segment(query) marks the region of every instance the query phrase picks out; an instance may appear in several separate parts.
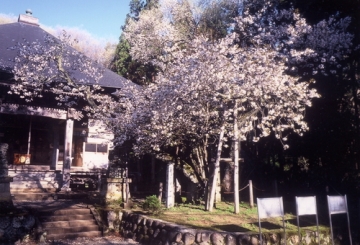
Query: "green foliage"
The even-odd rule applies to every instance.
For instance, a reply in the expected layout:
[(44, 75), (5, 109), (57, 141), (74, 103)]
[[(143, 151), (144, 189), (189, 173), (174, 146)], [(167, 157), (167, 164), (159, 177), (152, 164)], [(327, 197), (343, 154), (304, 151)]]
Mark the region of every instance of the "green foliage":
[(158, 214), (162, 212), (162, 209), (161, 204), (159, 200), (156, 196), (157, 195), (153, 195), (151, 196), (147, 196), (144, 203), (143, 204), (143, 209), (150, 212), (150, 213), (154, 214)]
[[(130, 47), (129, 42), (124, 39), (121, 35), (120, 39), (116, 49), (114, 58), (110, 65), (111, 70), (137, 84), (142, 85), (148, 84), (152, 82), (157, 72), (156, 67), (150, 64), (145, 64), (132, 59), (130, 52)], [(152, 8), (158, 6), (158, 0), (131, 0), (130, 5), (130, 13), (126, 16), (125, 24), (120, 28), (124, 31), (126, 30), (126, 26), (130, 19), (137, 21), (142, 10)]]
[(130, 47), (129, 43), (125, 39), (121, 37), (116, 49), (115, 54), (114, 60), (112, 62), (111, 66), (111, 70), (137, 84), (142, 85), (148, 84), (152, 82), (156, 74), (156, 69), (153, 65), (149, 64), (144, 64), (135, 60), (133, 60), (130, 54)]
[(204, 10), (203, 15), (199, 24), (199, 32), (211, 39), (216, 40), (222, 38), (228, 34), (229, 29), (229, 25), (234, 22), (234, 17), (238, 16), (238, 12), (239, 4), (234, 1), (228, 1), (213, 1), (210, 5), (210, 1), (203, 1), (201, 6)]

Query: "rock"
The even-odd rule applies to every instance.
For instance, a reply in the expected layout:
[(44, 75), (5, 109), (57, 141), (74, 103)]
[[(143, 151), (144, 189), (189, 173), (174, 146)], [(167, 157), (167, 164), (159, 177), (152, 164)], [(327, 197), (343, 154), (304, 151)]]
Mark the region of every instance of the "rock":
[(219, 233), (213, 233), (211, 236), (211, 240), (212, 244), (217, 245), (221, 245), (225, 244), (224, 240), (224, 236)]
[(200, 233), (196, 233), (195, 239), (196, 243), (201, 243), (202, 241), (202, 234)]
[(189, 233), (185, 233), (183, 236), (184, 241), (184, 245), (191, 245), (195, 243), (195, 236), (193, 234)]
[(257, 237), (253, 236), (252, 236), (250, 240), (250, 244), (253, 245), (259, 245), (260, 243), (259, 239)]
[(182, 235), (179, 231), (176, 235), (174, 240), (176, 240), (174, 241), (178, 243), (182, 242)]
[(156, 229), (153, 236), (155, 239), (160, 233), (160, 229)]
[(238, 244), (241, 245), (248, 245), (252, 243), (250, 243), (251, 237), (249, 235), (245, 235), (243, 236), (239, 236), (238, 240)]
[(162, 241), (163, 243), (167, 242), (167, 231), (164, 229), (162, 229), (160, 233), (160, 237), (159, 237)]
[(278, 235), (274, 233), (275, 234), (270, 234), (269, 238), (271, 243), (274, 244), (278, 243), (279, 238), (278, 240)]
[(146, 219), (146, 225), (147, 227), (151, 227), (153, 222), (153, 220), (151, 219)]
[(236, 245), (236, 237), (233, 236), (228, 234), (227, 236), (226, 234), (225, 240), (225, 244), (228, 245)]
[(19, 217), (13, 217), (12, 222), (12, 227), (15, 228), (20, 228), (21, 226), (21, 218)]
[(152, 223), (152, 227), (155, 229), (160, 227), (157, 226), (159, 226), (159, 222), (157, 221), (153, 221)]
[(40, 234), (39, 241), (41, 243), (45, 243), (46, 242), (46, 238), (47, 234), (46, 232), (42, 232), (44, 233)]
[(210, 242), (210, 235), (212, 234), (208, 233), (201, 233), (201, 242)]
[(117, 218), (117, 215), (115, 211), (108, 211), (107, 216), (107, 220), (109, 229), (114, 229), (114, 222)]
[(35, 220), (34, 216), (30, 215), (27, 215), (22, 221), (22, 226), (27, 230), (31, 230), (34, 226), (36, 221)]
[(11, 220), (10, 217), (6, 216), (7, 217), (1, 216), (0, 217), (0, 229), (5, 229), (11, 224)]
[(147, 234), (148, 227), (146, 226), (144, 226), (142, 227), (140, 232), (145, 235)]
[(138, 226), (136, 225), (138, 224), (133, 224), (132, 226), (132, 230), (131, 228), (132, 232), (135, 232), (136, 231)]
[(134, 215), (133, 215), (132, 219), (133, 223), (138, 224), (140, 224), (142, 220), (142, 217), (140, 215), (136, 214)]
[(155, 231), (151, 228), (147, 228), (147, 235), (152, 236), (153, 236), (154, 232)]
[(293, 235), (291, 236), (290, 236), (289, 240), (291, 243), (292, 244), (297, 244), (301, 241), (300, 240), (298, 235)]
[(128, 221), (130, 214), (129, 212), (122, 212), (122, 221)]

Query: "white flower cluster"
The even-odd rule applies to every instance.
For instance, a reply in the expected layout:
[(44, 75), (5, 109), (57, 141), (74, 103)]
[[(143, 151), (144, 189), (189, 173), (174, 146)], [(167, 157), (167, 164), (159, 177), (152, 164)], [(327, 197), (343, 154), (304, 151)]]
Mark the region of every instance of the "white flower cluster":
[[(136, 102), (125, 106), (126, 117), (119, 126), (119, 142), (132, 137), (137, 139), (136, 150), (142, 153), (152, 150), (166, 151), (175, 147), (182, 148), (194, 146), (199, 147), (210, 139), (217, 139), (223, 126), (228, 139), (235, 137), (244, 140), (251, 136), (254, 142), (274, 132), (277, 138), (283, 142), (287, 142), (287, 134), (291, 131), (301, 135), (309, 129), (304, 119), (305, 108), (311, 105), (313, 99), (319, 97), (317, 91), (310, 88), (311, 82), (299, 82), (300, 70), (314, 73), (321, 72), (325, 74), (328, 65), (335, 73), (338, 61), (348, 54), (352, 36), (345, 31), (350, 22), (349, 18), (337, 20), (333, 17), (312, 26), (293, 9), (279, 10), (273, 1), (255, 0), (243, 2), (240, 15), (230, 30), (236, 30), (238, 35), (231, 33), (225, 38), (216, 41), (197, 36), (187, 39), (179, 33), (177, 26), (167, 18), (165, 13), (159, 8), (142, 12), (139, 21), (132, 21), (124, 32), (131, 46), (131, 53), (133, 57), (146, 62), (152, 62), (162, 69), (155, 83), (145, 89), (143, 94), (138, 97)], [(290, 147), (284, 143), (284, 149)], [(238, 128), (234, 129), (235, 121)]]
[[(63, 32), (63, 36), (58, 39), (48, 35), (44, 37), (44, 41), (28, 42), (18, 43), (15, 49), (18, 53), (15, 59), (15, 65), (13, 70), (14, 76), (14, 82), (11, 86), (9, 93), (18, 95), (27, 102), (31, 102), (36, 98), (42, 98), (46, 93), (50, 92), (54, 93), (59, 107), (68, 108), (77, 107), (79, 98), (84, 99), (93, 107), (98, 102), (107, 101), (109, 97), (104, 95), (99, 98), (100, 94), (96, 92), (101, 90), (100, 86), (96, 84), (103, 74), (103, 68), (69, 46), (68, 43), (71, 41), (70, 36)], [(92, 108), (92, 113), (96, 108)], [(80, 109), (78, 113), (82, 113)]]

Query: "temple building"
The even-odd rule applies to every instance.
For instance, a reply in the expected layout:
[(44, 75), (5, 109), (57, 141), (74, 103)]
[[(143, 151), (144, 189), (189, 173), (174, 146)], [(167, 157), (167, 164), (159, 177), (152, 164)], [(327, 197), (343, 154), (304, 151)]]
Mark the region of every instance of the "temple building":
[[(112, 147), (111, 141), (113, 137), (112, 133), (105, 130), (101, 122), (85, 115), (81, 119), (76, 111), (80, 110), (87, 101), (80, 96), (74, 108), (67, 108), (59, 105), (55, 97), (60, 95), (67, 96), (65, 92), (57, 92), (51, 89), (44, 92), (42, 98), (36, 98), (30, 102), (23, 99), (17, 94), (9, 93), (16, 77), (13, 71), (19, 52), (17, 48), (25, 42), (29, 44), (36, 42), (41, 44), (49, 34), (39, 26), (38, 20), (30, 13), (19, 15), (18, 22), (0, 25), (0, 142), (9, 144), (7, 155), (9, 167), (9, 175), (14, 178), (10, 185), (11, 191), (40, 191), (59, 190), (63, 187), (70, 188), (72, 176), (79, 176), (83, 174), (100, 173), (107, 169), (109, 162), (109, 152)], [(103, 69), (102, 75), (97, 82), (104, 92), (109, 94), (122, 89), (131, 82), (107, 69)], [(74, 55), (73, 60), (80, 59), (83, 55), (69, 47)], [(86, 75), (79, 71), (75, 71), (79, 82)], [(94, 62), (94, 66), (99, 65)]]

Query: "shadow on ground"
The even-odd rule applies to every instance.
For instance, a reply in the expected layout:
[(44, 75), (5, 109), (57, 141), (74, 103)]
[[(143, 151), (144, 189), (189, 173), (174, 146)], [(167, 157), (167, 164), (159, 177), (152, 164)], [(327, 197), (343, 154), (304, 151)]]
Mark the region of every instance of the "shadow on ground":
[(216, 225), (212, 226), (212, 228), (223, 231), (228, 232), (248, 232), (252, 231), (248, 229), (240, 226), (238, 225), (230, 224), (226, 224), (228, 225)]

